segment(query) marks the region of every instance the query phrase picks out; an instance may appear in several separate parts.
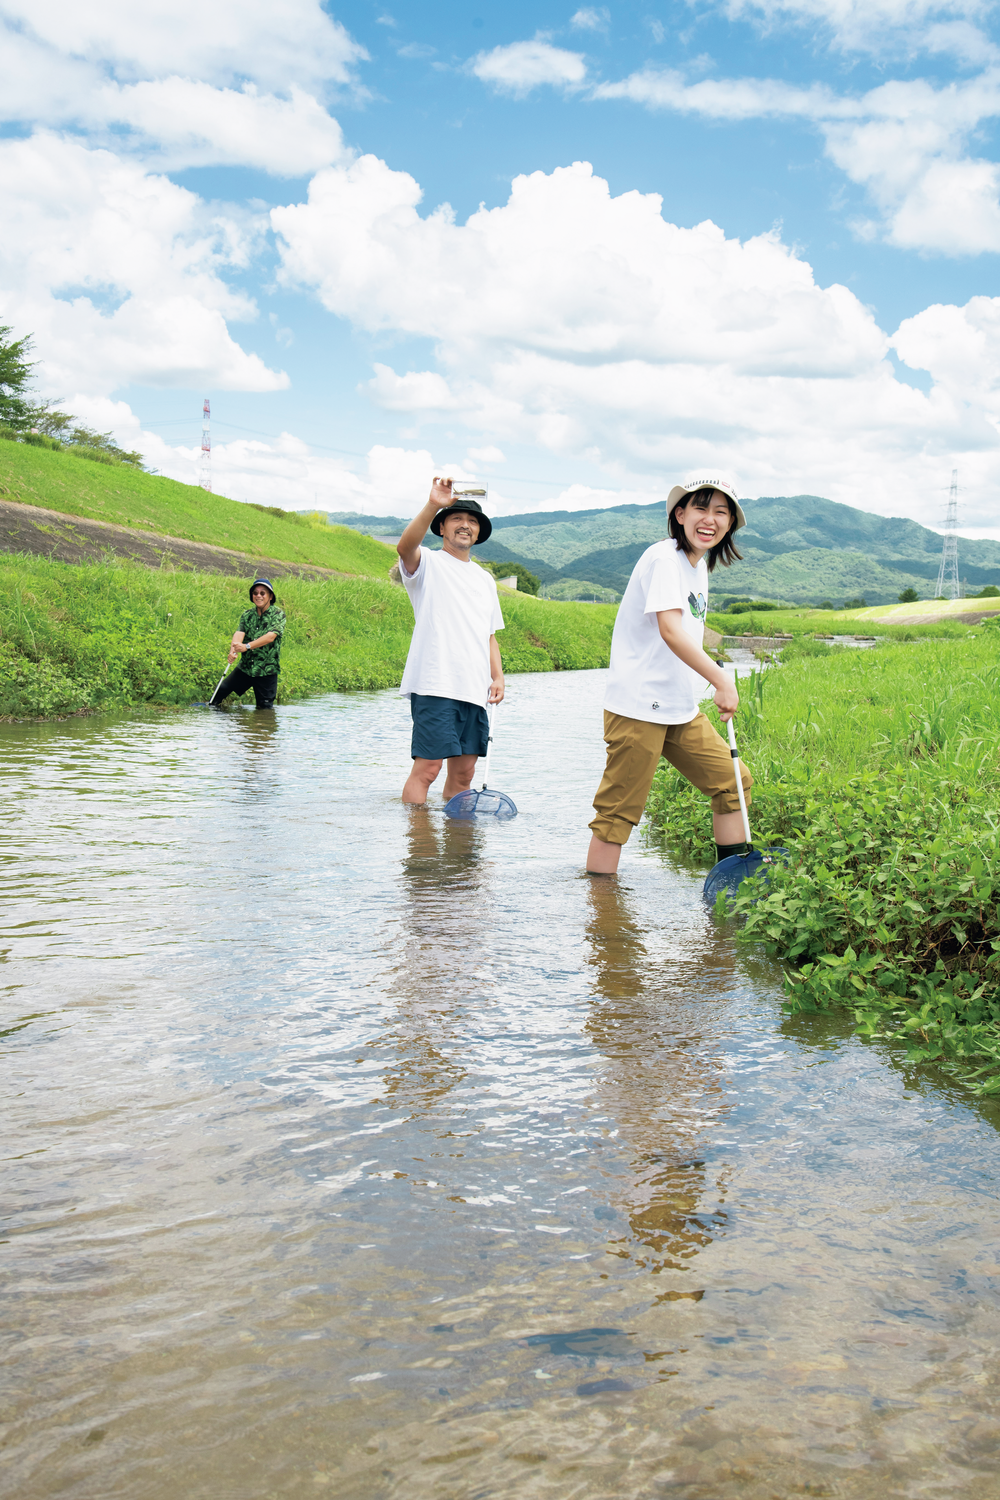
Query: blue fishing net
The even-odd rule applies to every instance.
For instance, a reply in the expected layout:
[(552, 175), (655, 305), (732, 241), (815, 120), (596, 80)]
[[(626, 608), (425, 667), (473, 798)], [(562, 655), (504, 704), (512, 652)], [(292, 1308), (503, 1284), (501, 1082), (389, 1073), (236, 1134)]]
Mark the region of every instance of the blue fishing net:
[(775, 846), (763, 852), (752, 849), (744, 855), (732, 855), (717, 863), (707, 876), (702, 894), (706, 900), (713, 903), (721, 892), (734, 896), (741, 882), (750, 876), (767, 877), (771, 868), (780, 863), (787, 863), (787, 850)]
[(461, 792), (449, 800), (444, 809), (445, 813), (452, 818), (466, 819), (481, 816), (491, 816), (501, 820), (507, 820), (517, 816), (517, 809), (512, 799), (504, 793), (485, 788), (480, 790), (471, 789)]

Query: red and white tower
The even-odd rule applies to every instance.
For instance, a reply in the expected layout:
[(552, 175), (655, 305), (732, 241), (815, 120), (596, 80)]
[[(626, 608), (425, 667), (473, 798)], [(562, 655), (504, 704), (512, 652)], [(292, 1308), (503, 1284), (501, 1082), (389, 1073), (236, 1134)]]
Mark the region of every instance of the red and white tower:
[(202, 436), (200, 472), (200, 486), (208, 492), (212, 493), (211, 470), (210, 410), (210, 400), (206, 397), (203, 404)]

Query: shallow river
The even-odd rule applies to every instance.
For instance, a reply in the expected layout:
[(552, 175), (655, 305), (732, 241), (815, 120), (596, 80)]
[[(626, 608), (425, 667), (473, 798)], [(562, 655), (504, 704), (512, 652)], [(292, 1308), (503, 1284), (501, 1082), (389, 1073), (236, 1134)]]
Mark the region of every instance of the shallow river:
[(773, 1497), (996, 1497), (1000, 1462), (1000, 1249), (997, 1242), (998, 1112), (854, 1039), (844, 1022), (785, 1022), (778, 974), (702, 909), (699, 877), (632, 839), (618, 881), (581, 875), (590, 797), (599, 776), (601, 672), (512, 678), (499, 727), (494, 780), (522, 809), (510, 825), (466, 826), (398, 803), (408, 752), (408, 712), (393, 693), (326, 697), (271, 713), (197, 711), (1, 728), (5, 801), (5, 977), (4, 1496), (109, 1500), (289, 1500), (326, 1493), (344, 1500), (594, 1500), (769, 1500)]

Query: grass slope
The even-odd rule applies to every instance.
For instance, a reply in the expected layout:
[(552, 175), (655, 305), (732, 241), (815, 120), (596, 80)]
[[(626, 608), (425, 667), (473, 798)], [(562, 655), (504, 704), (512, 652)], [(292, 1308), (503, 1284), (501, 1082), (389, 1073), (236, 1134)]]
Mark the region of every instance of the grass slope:
[[(1000, 1093), (1000, 770), (996, 749), (1000, 732), (1000, 619), (971, 632), (965, 627), (959, 640), (888, 644), (865, 652), (811, 646), (817, 653), (758, 677), (744, 687), (739, 718), (740, 746), (756, 779), (751, 817), (756, 846), (783, 845), (791, 852), (788, 866), (775, 869), (768, 890), (746, 882), (737, 899), (744, 940), (761, 943), (784, 963), (790, 1013), (836, 1007), (853, 1011), (859, 1033), (904, 1044), (911, 1059), (951, 1065), (984, 1092)], [(715, 858), (705, 800), (665, 764), (659, 772), (646, 812), (666, 843), (709, 866)]]
[(797, 639), (818, 636), (849, 635), (903, 641), (932, 637), (943, 639), (966, 639), (970, 626), (954, 616), (966, 613), (997, 613), (1000, 599), (928, 602), (910, 605), (848, 611), (786, 608), (755, 612), (751, 606), (741, 613), (708, 612), (707, 625), (722, 635), (766, 637), (789, 635)]
[(290, 513), (273, 514), (175, 481), (124, 466), (89, 463), (70, 454), (0, 439), (0, 496), (8, 500), (237, 550), (257, 556), (311, 564), (350, 573), (384, 577), (396, 558), (392, 549), (348, 528), (324, 526)]
[[(207, 698), (222, 672), (229, 640), (249, 599), (242, 583), (219, 575), (149, 569), (126, 562), (81, 566), (32, 557), (0, 556), (0, 715), (18, 717), (55, 715), (148, 703), (172, 704)], [(289, 629), (282, 652), (279, 703), (320, 691), (392, 687), (399, 683), (412, 631), (412, 608), (404, 590), (385, 579), (355, 578), (317, 582), (289, 577), (280, 581), (279, 601), (288, 613)], [(615, 611), (609, 606), (553, 603), (504, 592), (501, 603), (508, 627), (498, 636), (506, 672), (519, 672), (606, 666)]]

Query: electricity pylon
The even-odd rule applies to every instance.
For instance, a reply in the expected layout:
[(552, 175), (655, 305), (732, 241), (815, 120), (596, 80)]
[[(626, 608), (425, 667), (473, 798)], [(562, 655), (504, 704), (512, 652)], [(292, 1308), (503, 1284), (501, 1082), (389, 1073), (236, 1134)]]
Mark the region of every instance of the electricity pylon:
[(211, 474), (210, 408), (209, 398), (205, 397), (203, 407), (202, 438), (201, 449), (200, 486), (211, 494), (212, 489)]
[(942, 554), (937, 583), (935, 597), (949, 597), (956, 600), (962, 597), (958, 573), (957, 538), (957, 512), (958, 494), (957, 469), (953, 469), (946, 516)]

